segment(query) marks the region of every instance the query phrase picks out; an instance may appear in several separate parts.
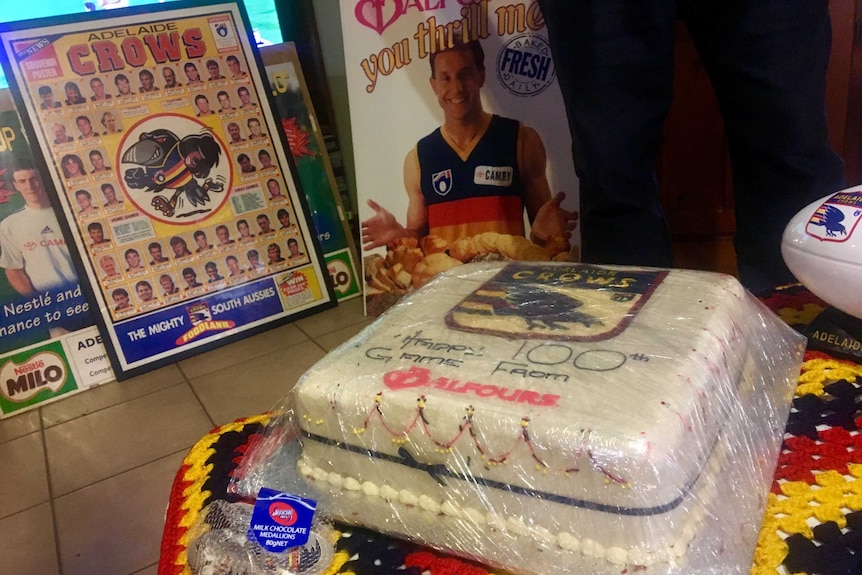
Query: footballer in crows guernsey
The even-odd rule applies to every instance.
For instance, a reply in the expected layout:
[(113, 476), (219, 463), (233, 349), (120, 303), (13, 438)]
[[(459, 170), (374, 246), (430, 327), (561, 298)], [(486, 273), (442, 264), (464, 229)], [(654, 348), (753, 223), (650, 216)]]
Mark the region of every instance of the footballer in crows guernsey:
[(516, 120), (491, 114), (484, 110), (480, 95), (485, 79), (484, 53), (479, 41), (462, 42), (456, 37), (453, 47), (430, 55), (431, 74), (430, 84), (444, 115), (443, 125), (420, 140), (407, 155), (404, 166), (404, 181), (408, 197), (406, 225), (401, 225), (393, 215), (372, 200), (368, 202), (376, 214), (362, 223), (363, 248), (367, 250), (386, 245), (393, 240), (405, 236), (420, 238), (431, 233), (450, 242), (462, 237), (488, 232), (525, 236), (524, 209), (531, 225), (530, 239), (541, 246), (552, 237), (563, 236), (568, 239), (576, 224), (577, 214), (562, 209), (563, 192), (552, 196), (546, 175), (546, 154), (542, 140), (536, 131)]

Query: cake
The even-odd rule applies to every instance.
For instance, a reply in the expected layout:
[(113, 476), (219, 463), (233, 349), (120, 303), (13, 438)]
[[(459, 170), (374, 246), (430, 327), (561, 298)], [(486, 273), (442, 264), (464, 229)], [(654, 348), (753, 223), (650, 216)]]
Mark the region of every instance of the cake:
[(463, 265), (445, 273), (409, 297), (310, 369), (295, 386), (293, 401), (303, 445), (298, 469), (325, 498), (320, 507), (337, 519), (408, 538), (518, 573), (621, 573), (630, 566), (649, 573), (731, 573), (747, 573), (798, 372), (804, 341), (728, 276), (703, 272), (570, 264), (512, 262)]

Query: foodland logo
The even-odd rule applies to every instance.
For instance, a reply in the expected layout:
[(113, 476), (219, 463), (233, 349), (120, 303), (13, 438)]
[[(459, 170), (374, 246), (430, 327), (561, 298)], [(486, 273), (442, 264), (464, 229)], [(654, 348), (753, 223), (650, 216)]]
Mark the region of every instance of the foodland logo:
[(42, 352), (32, 356), (24, 363), (18, 364), (13, 361), (8, 361), (0, 370), (0, 392), (4, 398), (14, 402), (26, 402), (43, 390), (47, 389), (54, 393), (58, 392), (66, 383), (68, 375), (65, 363), (58, 354), (51, 352)]
[(290, 505), (281, 501), (276, 501), (269, 506), (269, 514), (273, 521), (274, 521), (280, 525), (289, 526), (295, 524), (298, 519), (298, 515), (295, 509)]

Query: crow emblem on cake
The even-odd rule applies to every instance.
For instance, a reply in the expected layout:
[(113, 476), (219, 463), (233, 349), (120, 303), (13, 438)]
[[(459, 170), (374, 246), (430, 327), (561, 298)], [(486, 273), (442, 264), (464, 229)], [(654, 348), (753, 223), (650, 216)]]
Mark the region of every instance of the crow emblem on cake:
[(557, 266), (540, 267), (511, 264), (503, 269), (499, 275), (477, 289), (450, 311), (446, 321), (449, 328), (510, 337), (568, 340), (572, 341), (600, 339), (614, 335), (623, 329), (663, 277), (661, 272), (646, 271), (624, 274), (585, 265), (575, 264), (561, 268)]

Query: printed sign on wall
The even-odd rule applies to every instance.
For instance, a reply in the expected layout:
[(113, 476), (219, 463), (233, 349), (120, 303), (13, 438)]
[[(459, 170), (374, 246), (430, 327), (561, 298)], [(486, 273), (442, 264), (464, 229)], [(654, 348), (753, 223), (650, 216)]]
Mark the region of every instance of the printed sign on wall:
[[(124, 377), (313, 312), (335, 303), (325, 269), (281, 129), (272, 113), (251, 42), (247, 15), (238, 3), (189, 2), (95, 14), (8, 24), (0, 29), (4, 66), (20, 110), (28, 114), (33, 136), (55, 188), (64, 226), (78, 254), (116, 372)], [(288, 213), (292, 226), (280, 226), (281, 213)]]

